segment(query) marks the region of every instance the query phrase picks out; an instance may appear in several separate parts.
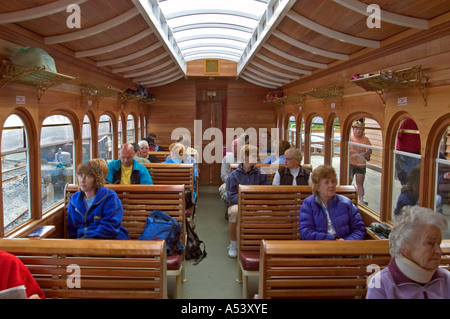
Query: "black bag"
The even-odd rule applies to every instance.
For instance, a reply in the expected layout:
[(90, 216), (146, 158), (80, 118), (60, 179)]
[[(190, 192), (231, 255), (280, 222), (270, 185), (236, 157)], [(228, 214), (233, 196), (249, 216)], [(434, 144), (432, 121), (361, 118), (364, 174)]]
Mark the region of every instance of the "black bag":
[[(196, 259), (193, 265), (197, 265), (199, 263), (207, 256), (206, 247), (203, 241), (200, 240), (198, 236), (195, 232), (191, 227), (188, 221), (186, 219), (186, 225), (187, 237), (185, 249), (185, 257), (187, 260), (190, 259)], [(200, 246), (203, 244), (203, 252)]]

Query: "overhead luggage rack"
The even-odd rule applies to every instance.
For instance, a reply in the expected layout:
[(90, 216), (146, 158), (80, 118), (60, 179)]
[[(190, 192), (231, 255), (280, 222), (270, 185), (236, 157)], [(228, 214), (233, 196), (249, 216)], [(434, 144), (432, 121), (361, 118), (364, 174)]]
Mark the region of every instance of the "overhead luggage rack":
[(384, 106), (386, 107), (385, 92), (390, 89), (398, 89), (417, 88), (422, 95), (425, 107), (427, 104), (427, 100), (425, 94), (425, 87), (428, 79), (423, 73), (421, 65), (397, 71), (381, 71), (377, 74), (366, 76), (364, 76), (350, 81), (367, 91), (373, 91), (377, 93), (382, 100)]
[(38, 103), (40, 100), (45, 91), (52, 87), (68, 82), (75, 79), (74, 77), (50, 71), (44, 68), (34, 68), (26, 66), (17, 65), (4, 60), (1, 66), (1, 71), (2, 77), (0, 81), (0, 91), (8, 82), (15, 82), (27, 85), (31, 85), (38, 88)]
[(151, 98), (149, 97), (147, 98), (140, 95), (129, 94), (125, 92), (120, 92), (119, 95), (119, 100), (123, 102), (136, 102), (140, 104), (144, 104), (149, 105), (154, 103), (158, 101), (156, 98)]

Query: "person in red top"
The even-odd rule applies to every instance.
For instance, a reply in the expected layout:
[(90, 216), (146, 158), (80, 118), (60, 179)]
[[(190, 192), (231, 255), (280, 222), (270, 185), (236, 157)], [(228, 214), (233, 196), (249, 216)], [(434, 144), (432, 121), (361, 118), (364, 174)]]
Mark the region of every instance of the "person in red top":
[(27, 297), (31, 299), (45, 298), (45, 295), (25, 265), (21, 262), (19, 258), (13, 255), (3, 251), (0, 251), (0, 291), (3, 290), (16, 287), (18, 286), (25, 285), (26, 289)]
[[(399, 129), (399, 132), (397, 136), (396, 150), (420, 155), (421, 148), (420, 137), (417, 124), (410, 118), (406, 118), (402, 123)], [(420, 167), (420, 159), (414, 156), (410, 156), (405, 154), (396, 154), (395, 162), (395, 166), (397, 177), (402, 185), (407, 185), (408, 181), (408, 175), (412, 170), (415, 167), (419, 165)]]

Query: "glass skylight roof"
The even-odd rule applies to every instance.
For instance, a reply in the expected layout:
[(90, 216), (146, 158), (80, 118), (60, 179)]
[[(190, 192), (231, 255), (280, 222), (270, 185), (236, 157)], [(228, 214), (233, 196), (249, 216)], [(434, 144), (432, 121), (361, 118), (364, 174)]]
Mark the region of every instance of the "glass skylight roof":
[(220, 58), (238, 62), (258, 23), (267, 8), (269, 0), (265, 1), (250, 0), (158, 0), (159, 6), (183, 55), (186, 61), (205, 58)]

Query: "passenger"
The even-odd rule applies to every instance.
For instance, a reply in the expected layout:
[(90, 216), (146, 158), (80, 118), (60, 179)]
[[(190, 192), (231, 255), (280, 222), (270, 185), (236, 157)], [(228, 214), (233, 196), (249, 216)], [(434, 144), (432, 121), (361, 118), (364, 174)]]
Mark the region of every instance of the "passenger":
[(239, 139), (237, 138), (231, 142), (231, 152), (226, 153), (222, 160), (221, 169), (221, 179), (223, 183), (219, 188), (219, 193), (221, 197), (221, 199), (227, 203), (228, 206), (228, 201), (226, 189), (226, 182), (230, 173), (231, 173), (231, 164), (237, 164), (238, 162), (238, 147)]
[(441, 214), (434, 212), (430, 209), (417, 206), (403, 208), (389, 237), (389, 243), (391, 259), (389, 265), (372, 277), (366, 297), (368, 299), (450, 299), (450, 272), (439, 268), (442, 252), (440, 246), (443, 232), (447, 230), (448, 225), (445, 217)]
[(18, 257), (9, 253), (0, 250), (0, 291), (24, 285), (26, 290), (26, 294), (28, 299), (41, 299), (45, 298), (45, 295), (35, 280), (26, 266), (22, 262)]
[(186, 135), (181, 135), (178, 140), (178, 143), (182, 144), (184, 146), (185, 150), (186, 158), (185, 162), (188, 163), (193, 163), (194, 165), (194, 175), (197, 180), (199, 176), (199, 169), (197, 165), (197, 163), (198, 153), (196, 149), (191, 147), (191, 143), (190, 136)]
[(311, 175), (313, 195), (306, 198), (301, 206), (299, 220), (299, 229), (302, 240), (360, 240), (364, 239), (365, 233), (365, 225), (357, 208), (348, 197), (336, 194), (336, 189), (337, 177), (333, 166), (322, 165), (313, 170)]
[(159, 163), (158, 157), (156, 155), (150, 154), (149, 153), (149, 149), (150, 151), (149, 145), (146, 140), (141, 140), (138, 144), (140, 148), (140, 152), (139, 155), (140, 157), (145, 159), (152, 163)]
[(310, 171), (301, 167), (302, 155), (301, 151), (299, 149), (291, 148), (284, 153), (286, 163), (284, 167), (280, 167), (276, 173), (273, 180), (273, 185), (310, 185), (311, 183), (310, 175), (311, 173)]
[(121, 202), (117, 195), (114, 191), (103, 186), (104, 181), (104, 177), (102, 169), (98, 162), (91, 160), (80, 164), (76, 172), (80, 189), (79, 191), (72, 195), (68, 208), (67, 226), (70, 238), (77, 238), (90, 239), (94, 238), (101, 239), (129, 239), (128, 232), (122, 225), (123, 210)]
[(146, 167), (139, 163), (133, 159), (135, 153), (134, 148), (131, 144), (125, 143), (127, 144), (123, 144), (119, 151), (119, 159), (109, 162), (108, 165), (109, 171), (108, 169), (107, 181), (111, 184), (153, 184), (151, 177)]
[(140, 147), (138, 143), (131, 143), (133, 146), (135, 153), (135, 154), (133, 158), (135, 160), (139, 163), (149, 163), (151, 162), (147, 159), (140, 156)]
[(417, 205), (419, 200), (420, 180), (420, 167), (418, 164), (409, 174), (407, 180), (407, 184), (402, 188), (401, 193), (398, 198), (396, 207), (393, 214), (397, 215), (400, 214), (401, 209), (406, 206), (412, 206)]
[[(355, 176), (355, 181), (357, 186), (359, 201), (368, 206), (368, 202), (364, 198), (365, 191), (364, 190), (364, 183), (366, 171), (366, 164), (370, 159), (371, 154), (372, 150), (363, 146), (354, 145), (350, 145), (349, 147), (350, 175), (350, 181), (352, 181)], [(350, 138), (350, 142), (367, 145), (371, 145), (370, 141), (364, 134), (364, 124), (360, 121), (355, 121), (352, 127), (352, 133)]]
[(184, 163), (188, 162), (189, 163), (187, 160), (187, 156), (185, 148), (182, 144), (178, 143), (172, 143), (169, 148), (170, 150), (170, 154), (168, 158), (164, 163)]
[(153, 143), (154, 146), (153, 147), (154, 151), (163, 151), (163, 148), (157, 145), (157, 139), (156, 134), (152, 133), (147, 134), (149, 135), (143, 139), (148, 141), (149, 146)]
[(264, 160), (264, 164), (285, 164), (285, 151), (292, 147), (291, 146), (289, 142), (285, 140), (281, 140), (278, 144), (278, 153), (279, 157), (278, 158), (276, 154), (273, 154), (269, 156)]
[(238, 195), (239, 185), (270, 185), (270, 181), (266, 174), (261, 173), (260, 169), (255, 166), (258, 156), (258, 147), (251, 145), (244, 145), (239, 152), (239, 160), (241, 163), (229, 176), (226, 183), (227, 194), (229, 202), (228, 213), (228, 222), (230, 238), (230, 245), (228, 248), (228, 256), (232, 258), (237, 258), (237, 229), (238, 207)]

